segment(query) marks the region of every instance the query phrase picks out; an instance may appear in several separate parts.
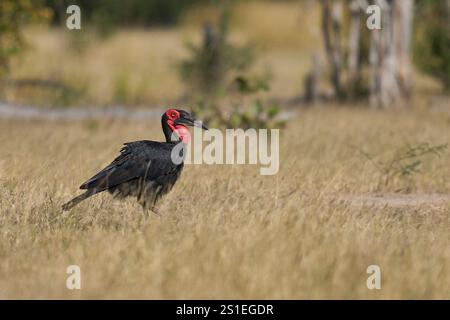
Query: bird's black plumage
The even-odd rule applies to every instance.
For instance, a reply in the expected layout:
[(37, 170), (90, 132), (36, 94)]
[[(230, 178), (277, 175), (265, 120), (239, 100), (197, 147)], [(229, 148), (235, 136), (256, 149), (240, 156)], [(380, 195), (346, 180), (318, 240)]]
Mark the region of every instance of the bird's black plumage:
[(172, 189), (183, 169), (183, 163), (173, 163), (172, 158), (172, 150), (180, 143), (187, 143), (182, 137), (176, 135), (178, 127), (184, 128), (184, 124), (195, 125), (194, 120), (185, 110), (170, 109), (162, 116), (162, 126), (167, 142), (158, 142), (145, 140), (125, 143), (118, 157), (102, 170), (81, 185), (80, 189), (87, 190), (83, 194), (71, 200), (62, 207), (67, 211), (80, 202), (91, 196), (100, 192), (107, 191), (116, 197), (121, 198), (132, 196), (136, 197), (139, 203), (146, 209), (152, 209), (158, 200)]

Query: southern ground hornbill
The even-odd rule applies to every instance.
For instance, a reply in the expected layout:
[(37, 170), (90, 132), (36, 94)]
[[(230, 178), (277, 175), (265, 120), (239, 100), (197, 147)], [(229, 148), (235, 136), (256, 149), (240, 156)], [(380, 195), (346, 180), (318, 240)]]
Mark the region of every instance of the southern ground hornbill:
[(158, 142), (145, 140), (125, 143), (118, 157), (110, 164), (80, 186), (85, 192), (62, 206), (63, 210), (68, 210), (84, 200), (100, 192), (107, 191), (116, 197), (122, 198), (130, 196), (135, 196), (146, 212), (149, 209), (155, 211), (155, 204), (162, 196), (170, 191), (179, 177), (183, 168), (183, 162), (179, 163), (172, 161), (172, 151), (178, 143), (189, 144), (190, 136), (187, 126), (195, 126), (207, 129), (204, 125), (197, 121), (186, 111), (177, 109), (168, 109), (162, 116), (161, 122), (166, 142)]

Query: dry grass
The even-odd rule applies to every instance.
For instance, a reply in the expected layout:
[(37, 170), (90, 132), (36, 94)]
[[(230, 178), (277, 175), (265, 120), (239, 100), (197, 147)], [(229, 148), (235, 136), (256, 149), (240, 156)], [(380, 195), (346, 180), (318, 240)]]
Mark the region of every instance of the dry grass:
[(30, 48), (14, 63), (11, 74), (14, 79), (44, 79), (62, 82), (86, 101), (81, 100), (76, 96), (74, 101), (62, 101), (52, 96), (52, 92), (41, 91), (41, 96), (32, 91), (14, 90), (7, 92), (9, 101), (28, 102), (32, 98), (32, 104), (40, 104), (44, 106), (67, 104), (83, 105), (85, 103), (97, 105), (126, 104), (131, 105), (160, 104), (172, 99), (182, 93), (182, 86), (177, 76), (175, 65), (183, 54), (183, 40), (178, 32), (167, 30), (135, 30), (119, 31), (109, 38), (103, 39), (98, 38), (93, 32), (88, 30), (78, 34), (62, 29), (31, 29), (26, 34)]
[[(199, 42), (203, 22), (217, 19), (217, 11), (210, 7), (198, 8), (187, 14), (180, 26), (166, 29), (122, 29), (105, 38), (101, 38), (88, 26), (79, 31), (70, 31), (66, 29), (36, 27), (25, 30), (25, 38), (28, 44), (28, 49), (13, 61), (10, 75), (12, 79), (37, 79), (55, 81), (63, 84), (69, 89), (69, 93), (37, 87), (8, 87), (2, 94), (3, 98), (17, 103), (39, 105), (43, 107), (73, 105), (112, 105), (116, 104), (153, 106), (158, 105), (167, 105), (185, 94), (187, 89), (177, 74), (177, 63), (189, 53), (184, 44), (191, 42)], [(321, 49), (320, 32), (318, 21), (318, 6), (313, 4), (282, 3), (259, 1), (239, 4), (234, 7), (231, 19), (231, 41), (235, 43), (250, 43), (256, 48), (257, 58), (252, 73), (268, 72), (273, 75), (272, 88), (274, 97), (287, 97), (299, 95), (303, 87), (303, 78), (311, 64), (311, 54)]]
[[(56, 123), (52, 122), (0, 121), (0, 298), (370, 298), (449, 298), (450, 273), (449, 230), (450, 203), (424, 204), (417, 206), (354, 206), (336, 201), (340, 194), (362, 194), (374, 191), (379, 172), (349, 145), (382, 153), (405, 144), (427, 141), (436, 144), (450, 142), (449, 113), (436, 114), (432, 112), (378, 112), (343, 109), (339, 110), (310, 110), (290, 122), (281, 137), (281, 169), (277, 176), (260, 176), (255, 166), (187, 166), (179, 183), (162, 204), (160, 218), (154, 215), (146, 222), (142, 219), (141, 209), (132, 201), (114, 201), (107, 195), (101, 195), (79, 205), (68, 216), (54, 221), (60, 213), (60, 205), (74, 195), (79, 184), (111, 160), (123, 142), (136, 139), (162, 139), (158, 123), (112, 121)], [(397, 178), (385, 193), (409, 185), (414, 193), (450, 193), (450, 170), (447, 153), (442, 156), (425, 158), (423, 172), (410, 181)], [(68, 291), (65, 286), (66, 267), (71, 264), (80, 265), (82, 274), (82, 290)], [(366, 267), (372, 264), (380, 265), (382, 272), (382, 289), (371, 291), (366, 288)]]

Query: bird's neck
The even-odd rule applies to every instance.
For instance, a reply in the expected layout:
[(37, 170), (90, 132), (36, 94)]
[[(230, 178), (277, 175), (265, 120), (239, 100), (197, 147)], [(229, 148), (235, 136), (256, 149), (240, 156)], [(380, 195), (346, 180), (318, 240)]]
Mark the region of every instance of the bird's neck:
[(174, 125), (172, 121), (168, 119), (168, 121), (163, 123), (162, 126), (163, 130), (166, 140), (166, 142), (171, 143), (175, 143), (182, 142), (187, 145), (190, 141), (191, 140), (191, 136), (189, 131), (188, 128), (182, 125)]

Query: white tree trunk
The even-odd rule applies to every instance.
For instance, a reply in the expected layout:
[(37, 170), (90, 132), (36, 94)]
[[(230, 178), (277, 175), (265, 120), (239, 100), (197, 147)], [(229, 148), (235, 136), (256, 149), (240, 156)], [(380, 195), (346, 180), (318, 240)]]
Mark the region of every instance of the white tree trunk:
[(412, 20), (413, 16), (414, 0), (404, 0), (400, 1), (388, 0), (376, 0), (373, 2), (381, 8), (382, 16), (382, 29), (371, 31), (370, 63), (371, 68), (370, 105), (386, 107), (395, 106), (399, 99), (408, 95), (411, 87), (411, 81), (412, 77), (410, 53), (412, 30)]
[(404, 95), (408, 96), (412, 86), (412, 74), (411, 57), (410, 53), (411, 49), (411, 44), (414, 9), (414, 0), (402, 0), (400, 1), (395, 1), (394, 6), (394, 14), (395, 18), (394, 25), (395, 44), (397, 53), (397, 72), (400, 87)]
[[(361, 66), (359, 59), (360, 54), (360, 22), (361, 12), (365, 13), (368, 6), (373, 4), (378, 6), (381, 10), (381, 29), (369, 30), (370, 41), (369, 58), (369, 101), (372, 106), (390, 107), (399, 105), (400, 98), (407, 97), (411, 89), (412, 83), (411, 50), (411, 43), (414, 7), (414, 0), (351, 0), (347, 3), (350, 10), (350, 19), (347, 49), (347, 70), (342, 65), (342, 58), (345, 52), (341, 46), (342, 18), (342, 1), (322, 0), (322, 27), (326, 52), (331, 73), (331, 82), (338, 98), (346, 97), (353, 98), (355, 84), (360, 80)], [(343, 83), (342, 74), (347, 71), (347, 83)]]

